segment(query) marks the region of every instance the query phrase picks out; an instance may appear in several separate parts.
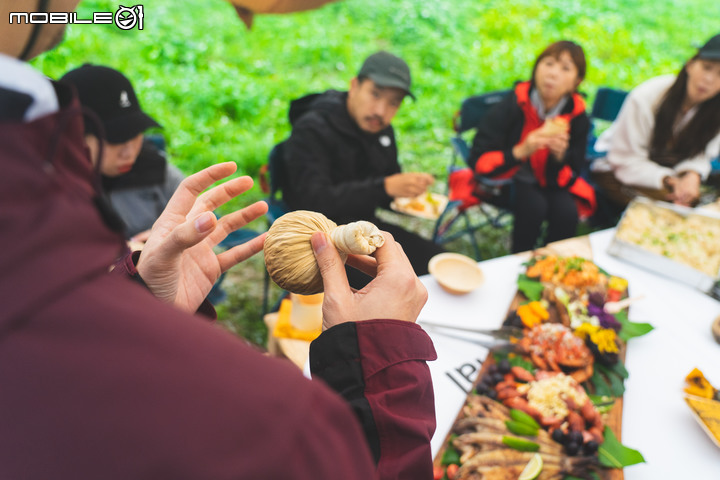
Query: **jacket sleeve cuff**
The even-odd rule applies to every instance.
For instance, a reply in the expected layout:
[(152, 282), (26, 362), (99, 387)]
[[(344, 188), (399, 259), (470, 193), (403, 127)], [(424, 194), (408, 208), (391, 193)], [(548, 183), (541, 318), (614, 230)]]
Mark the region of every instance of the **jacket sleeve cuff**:
[[(136, 266), (142, 251), (137, 251), (129, 252), (124, 256), (119, 258), (115, 263), (111, 271), (111, 275), (124, 276), (140, 284), (149, 291), (150, 290), (141, 277), (138, 272)], [(217, 314), (211, 302), (206, 297), (195, 312), (211, 320), (217, 320)]]
[(412, 360), (429, 361), (438, 359), (433, 344), (426, 332), (418, 324), (397, 320), (369, 320), (360, 322), (350, 322), (335, 326), (326, 331), (310, 344), (310, 365), (312, 373), (322, 377), (327, 374), (332, 374), (337, 370), (350, 366), (359, 361), (362, 354), (364, 377), (371, 377), (379, 371), (399, 363)]
[(381, 204), (385, 206), (389, 205), (394, 198), (387, 194), (385, 187), (385, 177), (379, 177), (373, 181), (373, 184), (377, 190)]
[(420, 326), (413, 323), (395, 320), (369, 320), (338, 325), (326, 331), (310, 345), (310, 367), (314, 378), (321, 378), (348, 401), (362, 425), (372, 453), (378, 464), (378, 478), (408, 479), (429, 478), (432, 473), (430, 440), (435, 429), (434, 395), (429, 370), (425, 362), (437, 358), (432, 342)]

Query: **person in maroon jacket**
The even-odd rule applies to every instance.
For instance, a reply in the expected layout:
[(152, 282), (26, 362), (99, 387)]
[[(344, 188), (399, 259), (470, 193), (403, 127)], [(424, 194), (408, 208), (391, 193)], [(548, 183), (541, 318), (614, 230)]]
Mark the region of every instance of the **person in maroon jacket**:
[(512, 178), (512, 206), (514, 217), (512, 240), (512, 252), (519, 252), (534, 249), (541, 235), (541, 226), (544, 221), (548, 222), (544, 244), (574, 236), (580, 216), (589, 216), (595, 208), (595, 196), (592, 187), (578, 176), (584, 162), (587, 138), (590, 123), (585, 111), (585, 101), (576, 91), (585, 76), (586, 64), (584, 52), (580, 46), (570, 41), (559, 41), (548, 46), (537, 58), (530, 81), (522, 82), (489, 112), (478, 127), (468, 160), (469, 165), (477, 174), (498, 179)]
[[(311, 345), (311, 368), (315, 381), (306, 380), (289, 362), (266, 357), (233, 335), (193, 315), (221, 272), (261, 250), (263, 236), (217, 255), (211, 249), (230, 232), (265, 213), (267, 206), (261, 201), (217, 220), (211, 210), (251, 188), (250, 177), (239, 177), (205, 190), (235, 172), (235, 163), (219, 163), (185, 179), (156, 224), (143, 252), (127, 258), (108, 275), (108, 268), (124, 246), (119, 226), (103, 198), (84, 143), (80, 104), (67, 87), (53, 83), (16, 58), (29, 59), (55, 44), (61, 29), (60, 24), (6, 24), (9, 12), (28, 9), (27, 1), (0, 4), (0, 222), (3, 226), (0, 238), (0, 385), (0, 479), (241, 479), (276, 478), (303, 479), (432, 478), (430, 441), (435, 426), (432, 385), (426, 361), (436, 357), (429, 337), (414, 322), (428, 295), (399, 246), (390, 236), (372, 258), (351, 258), (349, 262), (376, 277), (360, 295), (350, 289), (338, 254), (323, 234), (315, 234), (313, 244), (325, 283), (325, 332)], [(77, 1), (38, 1), (48, 11), (72, 11)]]

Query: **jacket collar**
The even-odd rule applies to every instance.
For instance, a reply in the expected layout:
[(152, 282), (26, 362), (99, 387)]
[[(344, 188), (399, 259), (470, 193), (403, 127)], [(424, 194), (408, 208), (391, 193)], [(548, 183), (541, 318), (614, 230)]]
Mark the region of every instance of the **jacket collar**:
[[(568, 121), (586, 111), (586, 104), (582, 96), (578, 93), (574, 92), (569, 99), (562, 111), (560, 116), (566, 116)], [(515, 92), (518, 103), (524, 110), (531, 105), (530, 96), (531, 84), (530, 80), (516, 84)]]
[(0, 78), (0, 120), (32, 121), (45, 115), (57, 112), (59, 108), (58, 101), (52, 82), (24, 62), (0, 53), (0, 70), (3, 74)]
[(347, 100), (348, 92), (344, 91), (329, 90), (320, 94), (311, 94), (292, 101), (290, 112), (291, 125), (305, 114), (311, 112), (316, 112), (328, 121), (331, 127), (337, 131), (346, 135), (374, 140), (384, 135), (392, 135), (392, 126), (390, 125), (381, 131), (376, 133), (368, 133), (362, 130), (350, 115), (347, 108)]

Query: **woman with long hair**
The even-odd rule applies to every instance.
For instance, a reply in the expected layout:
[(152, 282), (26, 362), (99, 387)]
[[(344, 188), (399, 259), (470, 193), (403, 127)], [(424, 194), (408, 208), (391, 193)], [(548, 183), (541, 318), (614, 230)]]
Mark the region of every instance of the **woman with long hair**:
[(607, 156), (596, 161), (593, 166), (593, 177), (615, 207), (625, 207), (637, 194), (692, 207), (699, 201), (701, 181), (707, 177), (711, 169), (711, 159), (720, 154), (720, 33), (710, 39), (694, 56), (685, 63), (677, 75), (663, 75), (644, 82), (630, 92), (615, 122), (601, 135), (596, 144), (596, 151), (607, 151)]
[(595, 207), (594, 190), (578, 175), (584, 163), (589, 124), (584, 101), (577, 89), (585, 76), (586, 62), (583, 49), (576, 43), (564, 40), (552, 43), (536, 59), (530, 80), (517, 84), (512, 91), (488, 113), (477, 129), (468, 162), (476, 174), (497, 179), (512, 178), (512, 208), (514, 215), (512, 239), (512, 252), (518, 252), (533, 249), (538, 244), (543, 222), (548, 221), (544, 244), (574, 236), (580, 215), (590, 215)]

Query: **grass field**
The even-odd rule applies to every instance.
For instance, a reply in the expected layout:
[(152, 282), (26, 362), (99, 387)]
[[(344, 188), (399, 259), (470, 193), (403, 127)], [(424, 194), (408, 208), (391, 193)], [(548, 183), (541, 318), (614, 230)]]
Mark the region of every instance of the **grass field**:
[[(332, 88), (345, 88), (366, 55), (383, 48), (404, 57), (412, 69), (417, 102), (405, 103), (395, 120), (403, 169), (429, 171), (437, 176), (441, 187), (450, 153), (448, 142), (452, 115), (465, 96), (510, 86), (513, 81), (528, 78), (535, 56), (550, 42), (567, 37), (584, 46), (589, 66), (586, 80), (581, 87), (591, 101), (598, 86), (607, 85), (627, 89), (655, 75), (677, 72), (695, 48), (717, 32), (720, 3), (703, 0), (588, 0), (581, 2), (550, 0), (479, 1), (475, 0), (346, 0), (312, 11), (289, 15), (257, 17), (252, 31), (246, 30), (230, 5), (221, 0), (155, 0), (145, 2), (145, 30), (122, 31), (111, 25), (72, 25), (63, 46), (33, 61), (35, 66), (54, 79), (85, 62), (109, 65), (126, 73), (133, 81), (145, 109), (163, 124), (170, 157), (186, 174), (220, 161), (237, 161), (240, 172), (255, 177), (273, 145), (288, 136), (287, 102), (306, 93)], [(219, 311), (228, 326), (261, 344), (265, 334), (259, 326), (262, 274), (262, 258), (237, 267), (227, 282), (231, 300)], [(480, 235), (486, 257), (507, 252), (503, 232), (485, 232)], [(84, 0), (78, 11), (85, 19), (95, 11), (115, 11), (120, 1)], [(236, 208), (263, 197), (258, 187), (226, 208)], [(452, 247), (463, 251), (464, 244)]]

